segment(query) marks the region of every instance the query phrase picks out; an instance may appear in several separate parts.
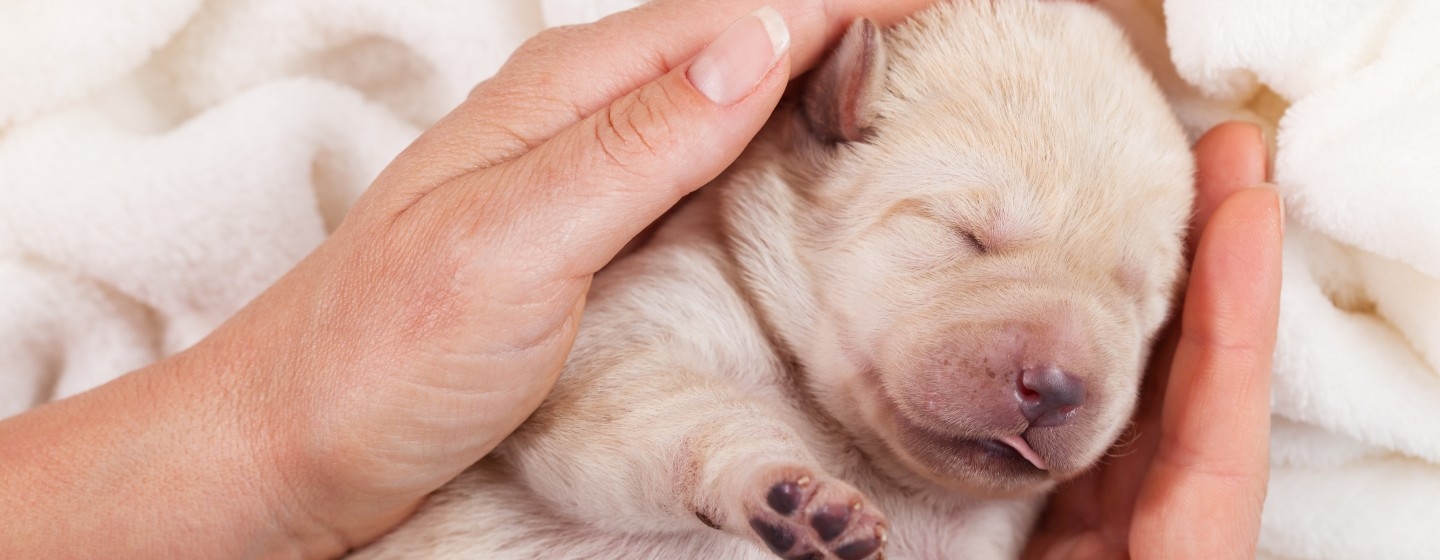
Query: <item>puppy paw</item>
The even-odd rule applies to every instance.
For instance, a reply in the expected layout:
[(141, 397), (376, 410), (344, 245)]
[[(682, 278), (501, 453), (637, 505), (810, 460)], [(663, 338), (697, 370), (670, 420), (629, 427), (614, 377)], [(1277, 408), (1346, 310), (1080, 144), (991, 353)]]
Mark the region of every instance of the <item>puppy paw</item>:
[(767, 470), (756, 478), (755, 491), (744, 501), (750, 527), (763, 543), (781, 557), (793, 560), (857, 560), (882, 558), (886, 535), (884, 516), (857, 490), (836, 478), (801, 467), (781, 467)]

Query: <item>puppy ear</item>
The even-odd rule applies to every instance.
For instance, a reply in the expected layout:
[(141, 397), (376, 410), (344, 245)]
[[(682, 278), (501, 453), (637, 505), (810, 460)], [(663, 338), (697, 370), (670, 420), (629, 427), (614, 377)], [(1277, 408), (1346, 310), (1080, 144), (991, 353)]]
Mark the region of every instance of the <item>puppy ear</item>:
[(813, 133), (823, 140), (831, 142), (849, 142), (863, 140), (866, 136), (874, 118), (871, 102), (883, 85), (885, 72), (885, 61), (882, 32), (873, 20), (861, 18), (852, 23), (838, 46), (812, 74), (802, 100), (806, 119)]

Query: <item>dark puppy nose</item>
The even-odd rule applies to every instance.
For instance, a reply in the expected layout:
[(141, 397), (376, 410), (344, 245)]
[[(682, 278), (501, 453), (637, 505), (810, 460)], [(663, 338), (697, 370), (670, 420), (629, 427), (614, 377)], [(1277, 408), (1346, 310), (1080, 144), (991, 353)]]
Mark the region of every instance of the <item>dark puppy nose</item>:
[(1085, 397), (1085, 384), (1081, 379), (1069, 374), (1054, 366), (1043, 366), (1022, 370), (1017, 383), (1017, 395), (1021, 412), (1030, 422), (1030, 426), (1052, 426), (1066, 423), (1083, 402)]

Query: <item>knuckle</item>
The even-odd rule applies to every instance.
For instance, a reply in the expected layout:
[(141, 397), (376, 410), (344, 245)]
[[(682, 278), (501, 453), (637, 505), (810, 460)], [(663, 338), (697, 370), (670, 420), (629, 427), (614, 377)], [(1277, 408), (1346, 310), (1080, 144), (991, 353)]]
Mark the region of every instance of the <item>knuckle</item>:
[(486, 168), (515, 158), (536, 148), (566, 126), (583, 118), (573, 102), (550, 95), (543, 87), (512, 77), (511, 83), (489, 88), (484, 84), (472, 91), (471, 96), (451, 114), (466, 123), (449, 139), (457, 144), (450, 151), (467, 154), (477, 161), (469, 170)]
[(474, 101), (507, 92), (522, 91), (527, 87), (536, 85), (537, 77), (547, 74), (543, 70), (566, 52), (567, 44), (575, 40), (576, 36), (584, 32), (574, 26), (559, 26), (545, 29), (522, 42), (510, 55), (496, 73), (479, 83), (470, 90), (467, 100)]
[(662, 156), (673, 151), (675, 139), (675, 103), (663, 87), (645, 87), (617, 101), (597, 114), (596, 141), (612, 163), (622, 167), (637, 160)]
[(572, 25), (547, 28), (521, 43), (494, 75), (473, 87), (467, 98), (471, 102), (506, 94), (521, 96), (539, 90), (544, 90), (553, 79), (553, 74), (556, 68), (574, 67), (573, 59), (577, 50), (575, 46), (582, 43), (591, 32), (587, 26)]
[(556, 49), (569, 46), (572, 42), (581, 37), (586, 33), (589, 26), (583, 25), (561, 25), (547, 28), (523, 42), (513, 55), (512, 60), (540, 54), (553, 53)]

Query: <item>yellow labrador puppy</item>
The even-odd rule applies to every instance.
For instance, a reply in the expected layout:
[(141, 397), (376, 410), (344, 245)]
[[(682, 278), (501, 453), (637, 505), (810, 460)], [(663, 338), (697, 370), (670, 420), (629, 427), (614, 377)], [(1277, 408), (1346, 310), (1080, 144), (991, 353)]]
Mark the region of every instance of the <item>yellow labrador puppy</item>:
[(786, 101), (739, 162), (675, 213), (648, 245), (606, 270), (594, 283), (578, 340), (558, 387), (536, 414), (496, 452), (431, 497), (412, 520), (356, 556), (364, 558), (605, 559), (927, 559), (1016, 557), (1046, 490), (1095, 464), (1128, 423), (1148, 348), (1166, 315), (1182, 266), (1182, 236), (1192, 199), (1192, 163), (1183, 132), (1116, 26), (1091, 6), (1069, 2), (963, 0), (940, 4), (889, 30), (859, 20), (800, 94)]

